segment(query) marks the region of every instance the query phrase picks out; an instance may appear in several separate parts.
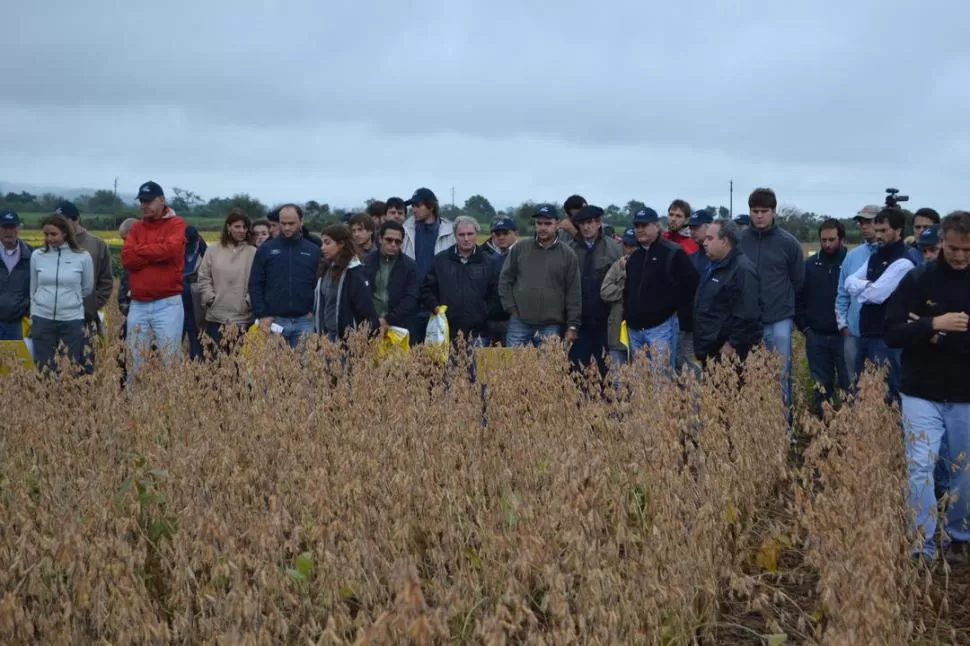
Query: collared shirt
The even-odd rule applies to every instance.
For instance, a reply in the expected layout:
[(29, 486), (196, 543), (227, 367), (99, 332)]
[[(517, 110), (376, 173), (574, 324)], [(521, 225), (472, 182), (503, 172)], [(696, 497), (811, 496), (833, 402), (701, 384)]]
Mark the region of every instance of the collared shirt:
[(7, 269), (8, 273), (11, 273), (21, 259), (21, 247), (19, 239), (15, 245), (14, 249), (10, 250), (0, 244), (0, 249), (2, 249), (2, 255), (3, 261)]

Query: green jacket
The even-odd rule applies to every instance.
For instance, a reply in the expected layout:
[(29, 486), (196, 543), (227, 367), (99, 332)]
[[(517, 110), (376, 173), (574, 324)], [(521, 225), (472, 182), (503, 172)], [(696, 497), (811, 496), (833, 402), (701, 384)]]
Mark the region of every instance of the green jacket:
[(499, 295), (504, 311), (530, 325), (555, 325), (579, 328), (581, 323), (582, 301), (580, 266), (575, 253), (566, 245), (556, 239), (549, 247), (543, 248), (534, 239), (521, 241), (512, 247), (504, 263), (499, 280)]

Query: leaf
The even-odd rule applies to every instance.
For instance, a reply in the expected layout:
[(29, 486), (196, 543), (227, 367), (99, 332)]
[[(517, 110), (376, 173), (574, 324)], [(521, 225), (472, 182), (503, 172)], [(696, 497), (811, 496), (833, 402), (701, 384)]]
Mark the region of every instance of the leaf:
[(145, 466), (147, 462), (147, 460), (144, 456), (139, 454), (134, 455), (135, 460), (134, 463), (136, 468), (141, 468)]
[(352, 588), (348, 585), (344, 585), (339, 589), (339, 593), (342, 599), (347, 599), (354, 598), (355, 594)]
[(178, 522), (176, 518), (168, 516), (155, 521), (150, 524), (148, 530), (149, 538), (153, 543), (157, 543), (161, 539), (171, 540), (178, 527)]
[(301, 583), (306, 581), (305, 575), (295, 569), (291, 568), (287, 568), (285, 571), (286, 574), (290, 579)]
[(725, 509), (723, 517), (724, 521), (728, 524), (733, 524), (737, 522), (739, 518), (739, 512), (736, 506), (729, 502)]
[(302, 552), (295, 560), (296, 570), (306, 579), (311, 573), (314, 567), (313, 553), (308, 552)]
[(762, 636), (765, 638), (767, 646), (781, 646), (787, 643), (788, 635), (784, 633), (776, 633)]
[(466, 547), (463, 552), (476, 570), (481, 570), (482, 564), (480, 557), (474, 549), (470, 547)]
[(774, 573), (778, 571), (780, 557), (783, 550), (783, 542), (777, 538), (773, 536), (763, 541), (756, 555), (755, 560), (756, 564), (764, 570)]

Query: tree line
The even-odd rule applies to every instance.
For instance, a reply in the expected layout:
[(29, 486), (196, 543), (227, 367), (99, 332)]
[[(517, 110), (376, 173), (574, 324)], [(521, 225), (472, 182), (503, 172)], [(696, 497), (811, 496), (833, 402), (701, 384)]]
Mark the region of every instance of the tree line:
[[(192, 218), (192, 223), (202, 230), (218, 230), (227, 214), (234, 208), (241, 208), (254, 219), (264, 216), (272, 207), (245, 193), (224, 197), (204, 198), (191, 190), (173, 187), (168, 197), (169, 204), (180, 215)], [(89, 195), (81, 195), (73, 200), (84, 215), (85, 226), (93, 230), (107, 230), (115, 228), (126, 218), (140, 216), (136, 204), (127, 203), (112, 190), (100, 189)], [(509, 217), (516, 221), (520, 232), (529, 232), (536, 202), (528, 200), (511, 207), (496, 209), (486, 197), (476, 194), (466, 199), (463, 205), (441, 204), (441, 216), (452, 220), (459, 215), (469, 215), (486, 226), (497, 217)], [(820, 222), (830, 216), (802, 210), (794, 206), (781, 206), (777, 217), (778, 224), (804, 242), (818, 241), (817, 229)], [(0, 194), (0, 209), (12, 209), (21, 213), (49, 213), (65, 198), (51, 193), (36, 195), (23, 191)], [(310, 200), (303, 205), (308, 227), (312, 230), (318, 230), (363, 210), (376, 200), (371, 198), (358, 208), (331, 207), (329, 203)], [(633, 199), (622, 206), (614, 204), (604, 206), (604, 223), (619, 230), (628, 226), (634, 214), (645, 206), (644, 202)], [(848, 243), (858, 243), (860, 239), (859, 228), (851, 217), (840, 219), (846, 227)], [(705, 205), (706, 209), (719, 217), (730, 217), (730, 210), (723, 205)], [(665, 204), (654, 204), (654, 208), (663, 216)]]

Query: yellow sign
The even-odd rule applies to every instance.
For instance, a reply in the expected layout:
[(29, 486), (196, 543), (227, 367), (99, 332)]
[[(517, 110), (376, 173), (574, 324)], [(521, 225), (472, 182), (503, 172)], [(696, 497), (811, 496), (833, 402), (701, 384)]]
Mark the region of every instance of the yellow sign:
[(8, 340), (0, 341), (0, 375), (9, 374), (11, 365), (29, 369), (33, 367), (32, 349), (30, 345), (30, 339), (26, 340)]

